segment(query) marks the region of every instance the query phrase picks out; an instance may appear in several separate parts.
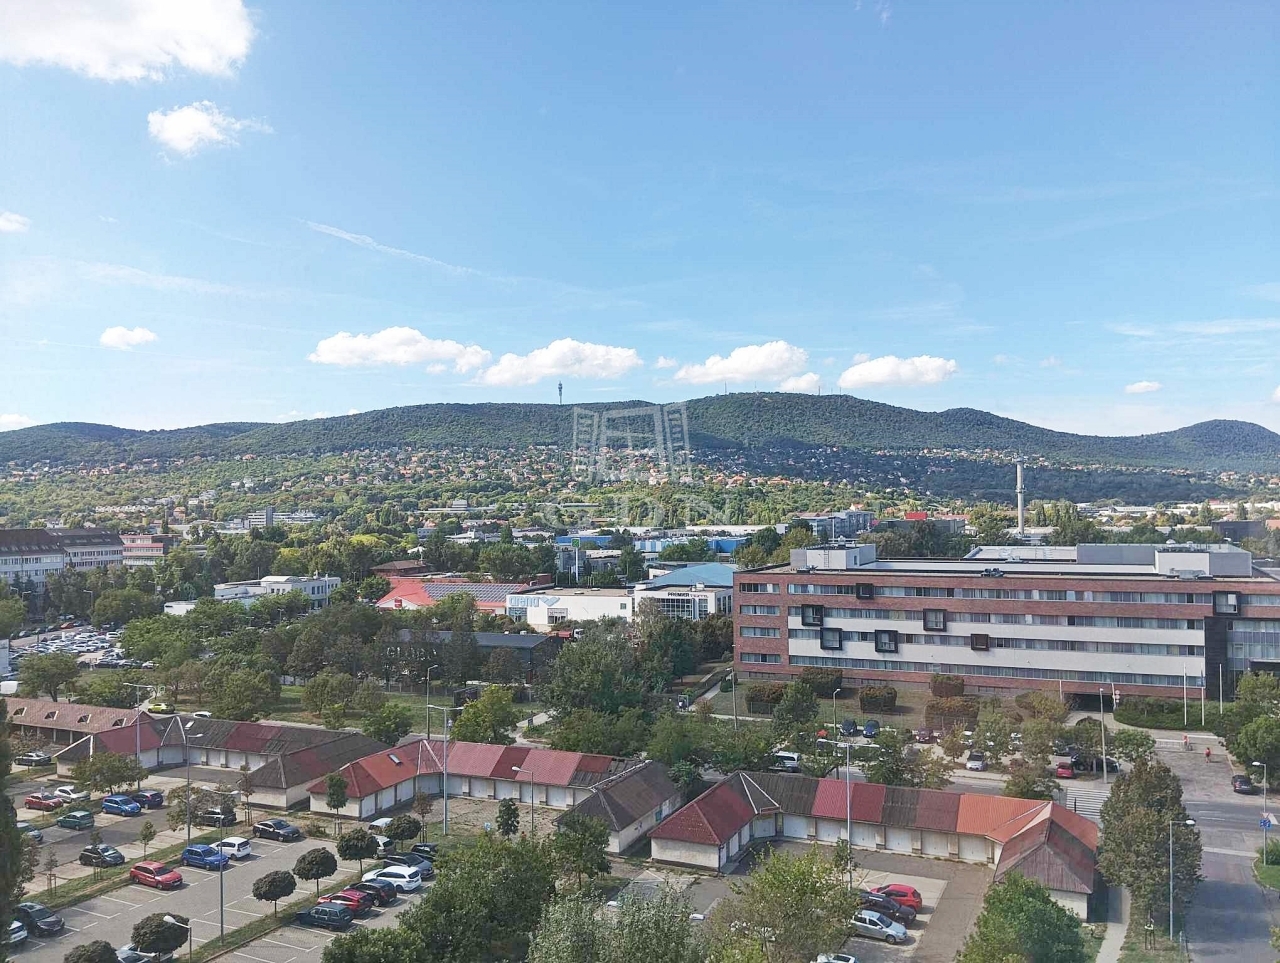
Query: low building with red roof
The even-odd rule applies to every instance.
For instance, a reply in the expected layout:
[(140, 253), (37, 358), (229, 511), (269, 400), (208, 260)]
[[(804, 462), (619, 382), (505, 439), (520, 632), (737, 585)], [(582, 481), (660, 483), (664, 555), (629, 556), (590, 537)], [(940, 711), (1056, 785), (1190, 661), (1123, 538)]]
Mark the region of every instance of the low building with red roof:
[(462, 592), (470, 594), (475, 598), (477, 610), (501, 615), (506, 613), (507, 596), (531, 591), (533, 585), (522, 583), (478, 582), (461, 579), (436, 579), (416, 577), (390, 577), (391, 590), (376, 603), (378, 609), (411, 610), (433, 606), (449, 596)]
[(736, 772), (660, 823), (650, 834), (652, 859), (722, 871), (755, 842), (789, 840), (831, 843), (847, 838), (857, 848), (990, 865), (997, 879), (1014, 870), (1047, 886), (1055, 900), (1084, 919), (1088, 917), (1090, 897), (1099, 886), (1097, 871), (1098, 828), (1095, 823), (1053, 802), (819, 779), (799, 774)]
[[(336, 770), (347, 782), (348, 801), (341, 814), (364, 820), (410, 802), (417, 793), (440, 795), (444, 793), (444, 772), (448, 771), (448, 795), (499, 800), (509, 798), (528, 803), (532, 794), (533, 804), (566, 810), (585, 800), (596, 785), (641, 763), (636, 760), (518, 745), (507, 746), (450, 741), (446, 750), (444, 739), (415, 737), (394, 747), (361, 757)], [(327, 812), (325, 779), (318, 778), (309, 787), (312, 810)]]

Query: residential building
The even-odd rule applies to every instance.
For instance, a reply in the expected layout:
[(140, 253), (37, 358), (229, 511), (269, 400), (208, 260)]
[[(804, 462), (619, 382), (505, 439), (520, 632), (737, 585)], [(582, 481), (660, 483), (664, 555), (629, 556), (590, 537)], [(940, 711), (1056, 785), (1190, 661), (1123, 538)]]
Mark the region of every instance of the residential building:
[(858, 783), (794, 774), (737, 772), (728, 777), (659, 824), (650, 834), (652, 859), (722, 871), (739, 860), (751, 845), (782, 839), (826, 843), (848, 840), (853, 848), (981, 864), (991, 867), (997, 880), (1014, 870), (1047, 886), (1054, 900), (1082, 918), (1090, 918), (1090, 896), (1104, 891), (1097, 870), (1098, 826), (1055, 802)]
[(1242, 520), (1216, 520), (1211, 523), (1211, 527), (1215, 535), (1233, 542), (1240, 542), (1246, 539), (1260, 539), (1265, 538), (1268, 532), (1267, 520), (1261, 519), (1244, 519)]
[(66, 566), (78, 570), (87, 570), (123, 564), (123, 541), (116, 533), (100, 529), (49, 529), (50, 533), (60, 542), (66, 557)]
[(427, 575), (430, 571), (429, 567), (419, 560), (397, 560), (373, 566), (370, 570), (371, 574), (387, 578), (419, 576)]
[(49, 574), (67, 568), (83, 570), (123, 564), (123, 544), (119, 536), (109, 531), (97, 529), (33, 529), (0, 529), (0, 580), (22, 586), (30, 586), (38, 597), (43, 594)]
[(122, 562), (126, 567), (153, 566), (183, 540), (183, 536), (176, 534), (161, 534), (144, 533), (140, 534), (120, 534), (123, 547)]
[(627, 588), (557, 587), (528, 590), (507, 596), (505, 603), (506, 612), (511, 618), (527, 622), (533, 628), (544, 629), (564, 621), (588, 621), (603, 618), (621, 618), (629, 621), (635, 616), (634, 599)]
[(608, 853), (621, 855), (644, 837), (656, 826), (680, 808), (685, 793), (671, 780), (667, 766), (659, 762), (648, 760), (594, 785), (588, 796), (572, 808), (567, 815), (576, 814), (600, 819), (609, 829)]
[(847, 510), (832, 512), (810, 512), (800, 513), (795, 517), (808, 523), (814, 535), (819, 541), (833, 543), (841, 539), (854, 540), (859, 533), (870, 530), (875, 523), (875, 515), (871, 512), (851, 508)]
[(218, 584), (214, 589), (214, 599), (239, 602), (247, 608), (256, 600), (266, 595), (282, 595), (297, 591), (307, 596), (313, 610), (327, 606), (329, 597), (341, 584), (341, 578), (334, 576), (279, 576), (271, 575), (260, 579)]
[[(553, 661), (558, 654), (563, 641), (559, 636), (523, 631), (518, 633), (496, 633), (482, 632), (474, 633), (474, 638), (483, 657), (487, 659), (492, 652), (501, 649), (511, 651), (528, 680), (529, 675)], [(424, 645), (423, 633), (410, 629), (401, 629), (398, 633), (398, 640), (403, 648), (394, 654), (398, 657), (420, 658), (414, 647)], [(452, 630), (442, 630), (435, 633), (441, 646), (452, 642)]]
[(703, 563), (679, 568), (636, 585), (632, 593), (637, 612), (645, 601), (653, 602), (665, 616), (699, 620), (714, 614), (728, 614), (732, 612), (732, 596), (733, 576), (737, 566), (719, 563)]
[(983, 547), (962, 559), (877, 559), (875, 545), (817, 547), (792, 551), (791, 563), (734, 573), (735, 651), (740, 678), (788, 679), (809, 666), (840, 668), (847, 686), (884, 682), (924, 685), (934, 672), (963, 676), (970, 692), (988, 693), (1033, 688), (1096, 694), (1101, 687), (1118, 694), (1183, 697), (1184, 688), (1231, 697), (1235, 678), (1244, 670), (1280, 668), (1280, 582), (1253, 568), (1251, 554), (1231, 545), (1102, 544), (1061, 547)]
[[(568, 809), (587, 798), (597, 783), (637, 765), (640, 761), (517, 745), (507, 746), (450, 741), (446, 760), (444, 740), (416, 737), (389, 749), (358, 759), (337, 770), (347, 783), (348, 802), (339, 812), (344, 815), (364, 820), (411, 801), (416, 793), (442, 794), (447, 760), (449, 795), (499, 800), (508, 798), (542, 807)], [(314, 811), (328, 811), (325, 779), (319, 779), (310, 786), (311, 806)]]
[(5, 696), (9, 725), (23, 735), (43, 743), (69, 745), (90, 734), (125, 727), (132, 727), (140, 717), (145, 723), (151, 716), (136, 709), (119, 709), (87, 705), (63, 700), (58, 701)]

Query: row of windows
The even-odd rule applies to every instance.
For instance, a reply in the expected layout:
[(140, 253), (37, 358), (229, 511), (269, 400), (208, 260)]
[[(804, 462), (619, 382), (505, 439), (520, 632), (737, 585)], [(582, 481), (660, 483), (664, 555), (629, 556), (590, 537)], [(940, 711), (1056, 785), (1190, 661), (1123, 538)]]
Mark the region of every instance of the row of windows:
[(777, 654), (754, 653), (744, 652), (739, 655), (740, 661), (746, 663), (756, 663), (781, 664), (781, 656)]
[(769, 638), (780, 638), (781, 634), (778, 628), (752, 626), (744, 626), (739, 628), (739, 636), (744, 637)]
[[(1239, 595), (1235, 593), (1173, 592), (1143, 592), (998, 588), (953, 588), (874, 585), (870, 583), (819, 584), (815, 583), (794, 583), (787, 586), (788, 594), (809, 595), (847, 595), (868, 599), (879, 597), (912, 597), (1044, 601), (1102, 602), (1156, 604), (1214, 604), (1219, 614), (1230, 614), (1226, 609), (1239, 603), (1261, 605), (1280, 605), (1280, 595)], [(768, 591), (778, 591), (776, 585)]]
[[(1182, 619), (1071, 615), (1038, 615), (1015, 613), (988, 613), (948, 612), (938, 609), (926, 609), (922, 611), (840, 608), (816, 606), (789, 606), (787, 615), (804, 619), (804, 624), (818, 624), (812, 619), (873, 619), (923, 621), (927, 628), (944, 630), (948, 621), (984, 624), (1043, 625), (1106, 628), (1189, 630), (1204, 630), (1203, 619)], [(806, 613), (805, 609), (822, 610)]]
[[(1061, 651), (1158, 656), (1203, 657), (1205, 647), (1196, 645), (1156, 644), (1076, 640), (1057, 640), (990, 637), (988, 643), (990, 648), (1047, 651)], [(824, 629), (793, 629), (787, 631), (790, 640), (819, 641), (823, 648), (841, 648), (845, 642), (878, 642), (877, 633)], [(897, 641), (901, 644), (918, 644), (969, 647), (973, 645), (973, 636), (897, 633)]]
[(789, 661), (792, 665), (875, 670), (893, 672), (940, 673), (960, 675), (1091, 682), (1096, 683), (1180, 687), (1184, 684), (1198, 688), (1205, 684), (1202, 676), (1163, 675), (1132, 673), (1097, 672), (991, 665), (952, 665), (824, 656), (791, 656)]
[[(740, 614), (744, 615), (765, 616), (775, 616), (779, 614), (780, 610), (779, 606), (773, 605), (741, 605), (739, 608)], [(798, 617), (799, 611), (797, 607), (794, 611)]]
[(743, 582), (737, 584), (737, 591), (745, 593), (779, 594), (780, 587), (779, 583), (756, 582)]

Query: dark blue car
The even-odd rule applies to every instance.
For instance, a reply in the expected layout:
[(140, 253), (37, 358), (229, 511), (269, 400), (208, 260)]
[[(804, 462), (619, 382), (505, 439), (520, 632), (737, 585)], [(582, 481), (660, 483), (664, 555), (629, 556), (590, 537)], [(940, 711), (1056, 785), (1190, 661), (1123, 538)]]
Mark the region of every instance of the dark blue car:
[(115, 794), (104, 797), (101, 804), (101, 811), (105, 814), (112, 814), (126, 816), (138, 815), (141, 811), (140, 805), (130, 797), (126, 795)]
[(182, 865), (197, 868), (219, 871), (228, 864), (230, 858), (209, 845), (197, 844), (185, 848), (181, 854), (180, 861)]
[(148, 809), (157, 809), (164, 807), (164, 797), (161, 792), (154, 790), (139, 790), (130, 795), (133, 801), (143, 808)]

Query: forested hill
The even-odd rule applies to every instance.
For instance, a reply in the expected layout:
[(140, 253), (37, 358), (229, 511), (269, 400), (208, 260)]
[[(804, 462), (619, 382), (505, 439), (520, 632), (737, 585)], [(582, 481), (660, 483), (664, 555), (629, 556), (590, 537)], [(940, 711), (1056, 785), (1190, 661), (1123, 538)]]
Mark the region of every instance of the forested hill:
[[(1168, 468), (1280, 470), (1280, 436), (1255, 424), (1235, 421), (1210, 421), (1169, 432), (1129, 437), (1096, 437), (1056, 432), (970, 408), (926, 413), (846, 396), (818, 396), (778, 393), (739, 393), (695, 399), (687, 403), (694, 446), (708, 448), (836, 446), (869, 450), (993, 450), (1045, 457), (1069, 463)], [(138, 431), (84, 423), (51, 424), (0, 433), (0, 462), (102, 463), (147, 458), (286, 454), (411, 445), (417, 447), (525, 447), (531, 445), (569, 445), (571, 437), (571, 406), (524, 404), (431, 404), (280, 424), (228, 423), (165, 431)], [(619, 407), (643, 402), (621, 402), (592, 408)]]

